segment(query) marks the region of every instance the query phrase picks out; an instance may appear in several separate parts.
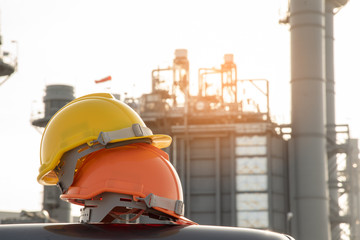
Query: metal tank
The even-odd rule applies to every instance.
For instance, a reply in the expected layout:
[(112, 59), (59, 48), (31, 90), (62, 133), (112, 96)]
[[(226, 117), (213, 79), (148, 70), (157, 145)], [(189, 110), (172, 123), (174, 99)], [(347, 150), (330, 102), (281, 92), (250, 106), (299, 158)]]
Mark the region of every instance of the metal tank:
[(294, 240), (292, 237), (282, 234), (267, 231), (263, 231), (252, 229), (245, 229), (228, 227), (189, 225), (147, 224), (26, 224), (20, 224), (18, 225), (4, 225), (0, 226), (0, 234), (3, 240), (26, 240), (30, 239), (45, 240), (75, 240), (108, 239), (118, 240), (139, 239), (153, 239), (172, 240), (176, 239), (199, 240), (221, 239), (226, 240)]

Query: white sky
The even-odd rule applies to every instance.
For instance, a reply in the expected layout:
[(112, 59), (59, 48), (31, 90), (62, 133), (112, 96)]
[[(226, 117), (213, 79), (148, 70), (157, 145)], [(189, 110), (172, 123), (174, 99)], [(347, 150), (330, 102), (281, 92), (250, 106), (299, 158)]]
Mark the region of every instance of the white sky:
[[(39, 165), (39, 148), (41, 136), (30, 124), (31, 114), (38, 111), (46, 85), (56, 83), (75, 85), (76, 97), (91, 92), (103, 91), (104, 85), (95, 85), (94, 80), (110, 75), (114, 78), (111, 84), (112, 92), (127, 93), (137, 96), (150, 91), (151, 83), (151, 70), (158, 66), (165, 67), (172, 63), (175, 48), (188, 48), (192, 82), (197, 80), (197, 68), (202, 67), (218, 67), (223, 61), (224, 53), (233, 53), (237, 65), (239, 79), (258, 78), (267, 78), (270, 82), (270, 96), (271, 112), (278, 121), (289, 121), (290, 90), (289, 35), (288, 26), (278, 24), (279, 12), (284, 13), (287, 0), (254, 0), (250, 1), (234, 0), (141, 1), (101, 0), (96, 1), (46, 0), (0, 0), (1, 22), (1, 33), (4, 39), (4, 49), (9, 48), (11, 40), (17, 40), (19, 48), (19, 70), (12, 78), (0, 87), (0, 186), (1, 190), (0, 211), (41, 210), (42, 188), (36, 181)], [(357, 110), (357, 103), (360, 103), (359, 84), (360, 31), (356, 23), (360, 23), (360, 1), (351, 0), (335, 17), (335, 74), (337, 98), (337, 123), (350, 124), (352, 137), (360, 138), (360, 114)]]

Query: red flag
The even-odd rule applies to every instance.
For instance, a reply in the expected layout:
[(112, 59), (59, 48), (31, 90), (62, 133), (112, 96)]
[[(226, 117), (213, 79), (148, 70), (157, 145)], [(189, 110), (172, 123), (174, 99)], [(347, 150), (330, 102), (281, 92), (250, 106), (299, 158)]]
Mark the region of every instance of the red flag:
[(100, 83), (112, 80), (112, 77), (110, 76), (108, 76), (102, 79), (96, 80), (95, 79), (95, 83)]

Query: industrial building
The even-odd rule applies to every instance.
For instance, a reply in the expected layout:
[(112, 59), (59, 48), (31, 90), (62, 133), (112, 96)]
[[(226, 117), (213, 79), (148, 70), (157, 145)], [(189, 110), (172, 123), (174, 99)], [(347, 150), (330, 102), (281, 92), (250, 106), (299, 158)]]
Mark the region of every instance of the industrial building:
[[(316, 186), (323, 191), (332, 193), (329, 198), (325, 197), (326, 204), (322, 206), (330, 206), (326, 222), (330, 222), (332, 239), (359, 239), (359, 173), (358, 140), (350, 138), (348, 125), (327, 126), (327, 134), (333, 138), (327, 137), (324, 153), (328, 159), (328, 169), (323, 169), (330, 177), (329, 181), (321, 186), (309, 175), (314, 167), (311, 161), (305, 168), (301, 173), (296, 158), (293, 125), (279, 125), (271, 121), (269, 105), (269, 88), (268, 81), (263, 79), (238, 80), (236, 75), (237, 71), (231, 54), (225, 55), (222, 67), (199, 68), (199, 90), (197, 96), (190, 96), (188, 87), (189, 79), (188, 62), (186, 50), (176, 50), (173, 66), (152, 71), (152, 92), (141, 97), (138, 109), (146, 124), (157, 133), (164, 133), (173, 136), (173, 145), (167, 150), (171, 157), (171, 161), (179, 173), (184, 189), (186, 209), (186, 216), (202, 224), (213, 224), (266, 229), (293, 234), (300, 231), (296, 217), (302, 211), (299, 207), (299, 177), (307, 179), (306, 189), (311, 189)], [(173, 77), (172, 81), (161, 79), (163, 71), (170, 71)], [(211, 91), (212, 84), (217, 84), (218, 92)], [(302, 154), (309, 154), (309, 149), (304, 149)], [(316, 222), (307, 220), (316, 226)]]
[[(286, 150), (286, 143), (276, 129), (276, 124), (271, 123), (269, 109), (269, 88), (268, 81), (263, 79), (255, 80), (237, 80), (237, 67), (233, 60), (233, 55), (229, 54), (225, 55), (224, 62), (220, 68), (199, 68), (199, 92), (197, 96), (190, 96), (188, 85), (188, 62), (186, 50), (180, 49), (175, 51), (175, 58), (172, 67), (154, 70), (152, 74), (153, 88), (152, 93), (142, 95), (140, 102), (140, 114), (147, 125), (155, 132), (169, 134), (173, 139), (172, 146), (168, 150), (173, 164), (179, 173), (184, 189), (186, 209), (185, 215), (201, 224), (209, 224), (271, 229), (281, 232), (286, 232), (287, 224), (286, 216), (289, 211), (288, 196), (288, 180)], [(173, 71), (174, 81), (171, 86), (163, 86), (162, 82), (169, 82), (162, 79), (162, 71)], [(216, 82), (220, 84), (217, 92), (211, 92), (213, 76), (216, 75)], [(251, 96), (255, 91), (256, 95)]]

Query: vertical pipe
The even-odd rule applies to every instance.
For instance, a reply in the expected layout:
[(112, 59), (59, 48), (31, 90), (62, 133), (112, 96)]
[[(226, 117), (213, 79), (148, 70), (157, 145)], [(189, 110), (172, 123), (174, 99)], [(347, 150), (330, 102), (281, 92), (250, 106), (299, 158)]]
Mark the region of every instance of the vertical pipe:
[(324, 12), (325, 4), (324, 0), (292, 0), (290, 8), (291, 57), (291, 88), (292, 96), (291, 100), (292, 110), (292, 135), (294, 146), (296, 191), (295, 196), (297, 239), (302, 240), (314, 239), (321, 240), (329, 240), (328, 199), (326, 151), (325, 126), (325, 54), (324, 31), (325, 25)]
[(270, 98), (269, 94), (270, 96), (269, 87), (269, 82), (270, 81), (266, 80), (266, 90), (267, 106), (267, 119), (265, 120), (270, 121), (270, 106), (269, 103), (270, 105), (269, 101), (270, 102), (269, 98)]
[(224, 90), (225, 86), (224, 81), (224, 72), (222, 68), (221, 70), (221, 96), (220, 101), (221, 99), (221, 104), (225, 103), (224, 102)]
[(347, 146), (348, 146), (346, 150), (347, 155), (346, 156), (346, 170), (345, 168), (346, 173), (346, 177), (349, 183), (350, 189), (351, 189), (348, 193), (348, 201), (347, 199), (349, 209), (352, 211), (348, 213), (349, 217), (349, 221), (350, 235), (351, 239), (355, 239), (353, 235), (355, 229), (353, 228), (356, 221), (356, 215), (358, 211), (354, 201), (354, 194), (355, 190), (354, 186), (353, 165), (354, 160), (353, 162), (352, 150), (351, 139), (347, 139)]
[(199, 78), (198, 85), (198, 95), (199, 97), (203, 96), (203, 75), (201, 73), (201, 69), (199, 69), (198, 72), (198, 80)]
[(235, 75), (234, 78), (236, 79), (233, 79), (235, 84), (235, 99), (234, 103), (238, 103), (238, 98), (237, 94), (238, 95), (237, 80), (237, 69), (235, 65), (234, 71)]
[(158, 70), (152, 70), (152, 75), (151, 73), (152, 81), (152, 92), (153, 94), (156, 90), (156, 85), (154, 73), (156, 72), (160, 73), (159, 72)]
[(290, 138), (288, 145), (288, 153), (289, 159), (288, 166), (289, 198), (289, 207), (290, 211), (287, 215), (287, 219), (289, 228), (289, 234), (295, 237), (298, 236), (297, 231), (297, 226), (298, 226), (296, 217), (298, 214), (295, 199), (296, 201), (296, 176), (295, 153), (295, 147), (294, 140)]
[(359, 192), (360, 194), (359, 187), (359, 158), (358, 139), (348, 139), (348, 154), (347, 156), (349, 164), (347, 166), (348, 170), (349, 168), (350, 188), (351, 190), (349, 194), (349, 208), (351, 209), (350, 218), (350, 239), (355, 240), (359, 240), (360, 238), (360, 199)]
[(273, 229), (277, 230), (279, 229), (275, 229), (276, 224), (280, 224), (274, 222), (274, 209), (273, 196), (274, 190), (273, 181), (274, 175), (273, 177), (272, 156), (273, 152), (272, 147), (272, 138), (270, 133), (267, 134), (263, 136), (267, 137), (266, 138), (266, 157), (267, 163), (266, 161), (267, 167), (267, 173), (266, 171), (267, 178), (267, 182), (268, 202), (268, 207), (267, 212), (268, 210), (268, 215), (269, 229)]
[(334, 13), (333, 15), (334, 6), (331, 1), (327, 0), (325, 7), (326, 10), (325, 15), (326, 26), (325, 30), (326, 62), (326, 122), (328, 129), (328, 137), (331, 137), (331, 140), (335, 140), (335, 92), (334, 69), (334, 35), (333, 31), (334, 21)]
[(235, 154), (235, 135), (232, 131), (229, 136), (230, 138), (230, 208), (231, 214), (230, 212), (231, 220), (231, 226), (237, 226), (237, 222), (236, 217), (237, 216), (236, 211), (236, 204), (235, 197), (236, 199), (235, 191), (236, 183), (235, 185), (236, 178), (235, 180), (236, 173), (235, 175), (236, 170), (236, 166), (235, 161), (236, 161)]
[(360, 240), (360, 188), (358, 182), (359, 184), (360, 178), (359, 180), (360, 173), (359, 169), (360, 167), (358, 141), (360, 140), (356, 139), (351, 139), (351, 145), (353, 150), (352, 153), (352, 158), (354, 162), (354, 165), (352, 165), (353, 169), (353, 178), (354, 176), (353, 185), (353, 191), (355, 206), (356, 206), (355, 219), (353, 227), (352, 235), (355, 237), (351, 238), (355, 240)]
[(179, 171), (177, 167), (177, 153), (178, 155), (177, 150), (177, 136), (175, 135), (173, 136), (172, 145), (172, 161), (174, 168), (178, 171)]
[(191, 169), (190, 150), (191, 152), (190, 146), (190, 142), (189, 137), (190, 136), (186, 135), (185, 144), (185, 151), (186, 153), (185, 158), (186, 164), (185, 162), (186, 174), (185, 172), (186, 179), (185, 184), (186, 182), (186, 202), (188, 211), (187, 212), (187, 217), (190, 218), (191, 218)]
[[(333, 147), (336, 145), (335, 112), (335, 92), (334, 69), (334, 36), (333, 32), (334, 18), (333, 9), (334, 11), (334, 5), (332, 1), (326, 0), (325, 5), (325, 34), (326, 64), (326, 119), (327, 139), (329, 146)], [(340, 235), (340, 229), (339, 224), (337, 220), (339, 216), (339, 208), (338, 199), (339, 197), (337, 183), (337, 159), (336, 154), (328, 155), (329, 192), (329, 203), (330, 217), (331, 235), (333, 240), (339, 239)]]
[[(284, 233), (291, 235), (292, 233), (292, 226), (296, 223), (293, 223), (292, 219), (294, 214), (293, 210), (294, 210), (292, 205), (291, 203), (291, 199), (293, 199), (293, 194), (294, 190), (293, 186), (295, 185), (293, 181), (294, 178), (291, 176), (294, 176), (293, 171), (293, 169), (290, 169), (291, 164), (293, 166), (295, 165), (291, 163), (292, 158), (293, 159), (290, 154), (292, 153), (291, 148), (292, 145), (290, 144), (291, 140), (289, 141), (283, 141), (282, 147), (283, 149), (282, 153), (284, 165), (284, 177), (285, 181), (284, 188), (285, 186), (284, 193), (286, 201), (285, 207), (286, 205), (286, 232)], [(288, 156), (287, 160), (286, 156)]]
[(216, 217), (216, 225), (221, 225), (221, 188), (220, 161), (220, 141), (219, 137), (216, 137), (215, 140), (215, 190), (215, 195)]
[[(187, 191), (185, 184), (186, 180), (185, 182), (185, 140), (183, 139), (182, 138), (180, 142), (179, 161), (180, 159), (179, 168), (181, 169), (180, 174), (180, 178), (183, 188), (184, 186), (184, 191)], [(187, 205), (186, 206), (185, 210), (186, 208), (187, 209)], [(186, 213), (187, 213), (187, 211), (186, 209)]]

